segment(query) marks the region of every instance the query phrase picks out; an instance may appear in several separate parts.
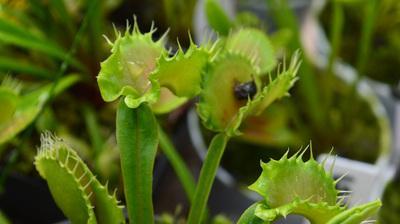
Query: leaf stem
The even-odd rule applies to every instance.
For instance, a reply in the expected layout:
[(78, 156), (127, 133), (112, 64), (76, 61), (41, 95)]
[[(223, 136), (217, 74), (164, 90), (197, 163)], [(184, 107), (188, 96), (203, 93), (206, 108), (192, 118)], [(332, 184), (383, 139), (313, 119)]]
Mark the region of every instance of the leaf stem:
[(217, 171), (219, 165), (227, 143), (230, 138), (224, 133), (218, 133), (212, 140), (207, 152), (207, 154), (200, 172), (200, 175), (194, 196), (193, 202), (190, 210), (187, 224), (199, 224), (202, 220), (202, 214), (204, 214), (209, 196)]

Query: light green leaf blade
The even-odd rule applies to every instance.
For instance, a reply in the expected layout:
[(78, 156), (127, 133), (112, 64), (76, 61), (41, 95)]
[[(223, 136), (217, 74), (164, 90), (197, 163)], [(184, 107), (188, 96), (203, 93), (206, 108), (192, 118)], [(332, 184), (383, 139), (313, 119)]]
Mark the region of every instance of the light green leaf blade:
[(265, 200), (265, 204), (259, 204), (255, 210), (255, 214), (262, 219), (266, 221), (273, 221), (281, 216), (285, 216), (289, 214), (300, 214), (309, 219), (312, 223), (321, 224), (325, 223), (345, 209), (338, 202), (338, 193), (335, 181), (330, 173), (325, 172), (324, 167), (312, 158), (304, 163), (302, 156), (305, 151), (299, 152), (288, 159), (286, 153), (279, 161), (273, 160), (267, 163), (260, 163), (263, 171), (259, 178), (249, 188), (263, 196)]
[(99, 181), (96, 178), (91, 184), (93, 195), (94, 193), (95, 202), (93, 202), (95, 214), (99, 224), (118, 224), (125, 223), (125, 217), (123, 213), (123, 206), (119, 205), (120, 203), (116, 198), (116, 194), (110, 195), (107, 188), (109, 186), (105, 185), (105, 186), (101, 185)]
[(124, 223), (125, 219), (122, 211), (122, 207), (118, 205), (118, 202), (114, 196), (109, 195), (106, 187), (102, 186), (86, 165), (77, 154), (74, 150), (61, 140), (46, 133), (41, 137), (42, 144), (35, 159), (35, 165), (40, 174), (47, 182), (51, 192), (57, 204), (72, 223), (102, 223), (106, 224), (111, 223), (117, 224)]
[(155, 103), (158, 99), (160, 92), (160, 86), (156, 79), (150, 75), (156, 69), (156, 63), (159, 57), (166, 53), (163, 44), (163, 38), (154, 43), (152, 36), (155, 30), (142, 34), (139, 30), (136, 24), (131, 32), (128, 28), (123, 37), (119, 34), (116, 40), (112, 45), (111, 55), (105, 61), (101, 63), (101, 69), (97, 78), (100, 91), (102, 97), (107, 103), (115, 100), (121, 96), (125, 96), (125, 101), (128, 106), (132, 108), (136, 108), (143, 102)]
[(382, 205), (381, 201), (380, 200), (376, 200), (376, 201), (371, 202), (351, 208), (339, 214), (327, 222), (327, 224), (357, 224), (361, 223), (369, 218), (375, 214), (379, 209)]
[(154, 113), (159, 114), (163, 114), (168, 113), (177, 108), (189, 100), (185, 97), (178, 97), (171, 92), (170, 90), (165, 87), (161, 87), (160, 92), (160, 96), (156, 103), (151, 104), (151, 108)]
[[(20, 96), (14, 112), (12, 117), (5, 122), (0, 125), (0, 145), (6, 142), (14, 137), (28, 126), (37, 117), (39, 113), (42, 109), (45, 103), (49, 97), (49, 93), (52, 87), (52, 83), (26, 94)], [(69, 75), (59, 80), (54, 90), (54, 94), (56, 95), (60, 93), (75, 83), (79, 80), (79, 76), (75, 75)]]
[(255, 213), (256, 209), (261, 202), (258, 202), (253, 204), (250, 207), (245, 210), (239, 219), (237, 223), (238, 224), (268, 224), (271, 222), (265, 221), (256, 216)]
[(260, 94), (256, 96), (253, 103), (252, 108), (250, 113), (255, 114), (259, 114), (263, 111), (272, 103), (277, 100), (281, 98), (289, 95), (288, 92), (291, 89), (298, 78), (297, 75), (300, 65), (299, 52), (296, 52), (292, 58), (288, 70), (283, 65), (283, 72), (278, 71), (278, 74), (276, 78), (270, 80), (270, 81), (262, 90)]
[(0, 223), (5, 224), (11, 224), (11, 222), (10, 222), (2, 211), (0, 211)]
[(243, 28), (233, 33), (227, 37), (226, 42), (225, 48), (229, 51), (244, 55), (250, 59), (257, 68), (257, 75), (265, 75), (269, 72), (275, 67), (277, 62), (275, 56), (275, 52), (273, 47), (269, 39), (265, 33), (260, 30), (253, 28)]
[(345, 209), (339, 206), (333, 205), (335, 206), (329, 205), (325, 202), (317, 203), (308, 202), (307, 200), (302, 200), (296, 199), (291, 203), (278, 207), (271, 209), (266, 203), (260, 204), (256, 207), (255, 215), (261, 219), (267, 222), (271, 222), (281, 217), (285, 217), (290, 214), (296, 214), (301, 215), (307, 218), (311, 223), (316, 224), (326, 224), (327, 221)]
[(153, 168), (158, 145), (158, 126), (155, 118), (151, 110), (147, 104), (142, 104), (138, 107), (133, 109), (128, 107), (125, 103), (122, 98), (117, 111), (116, 128), (117, 143), (120, 151), (121, 159), (121, 167), (124, 184), (125, 197), (128, 211), (128, 215), (131, 223), (153, 223), (154, 219), (152, 197), (152, 186)]
[(244, 113), (239, 110), (247, 110), (247, 105), (250, 101), (246, 98), (242, 99), (238, 99), (235, 93), (235, 87), (240, 84), (253, 82), (257, 83), (254, 76), (255, 72), (254, 68), (249, 60), (242, 56), (230, 53), (220, 56), (214, 61), (210, 63), (204, 71), (202, 84), (203, 88), (198, 105), (198, 113), (204, 124), (210, 130), (218, 132), (226, 131), (233, 135), (236, 133), (244, 114)]
[(92, 177), (88, 174), (87, 168), (83, 162), (79, 158), (74, 151), (70, 149), (60, 141), (56, 140), (49, 136), (42, 137), (42, 145), (35, 159), (35, 164), (36, 168), (42, 177), (46, 180), (52, 195), (56, 203), (72, 223), (96, 223), (96, 219), (89, 196), (91, 191), (90, 184)]
[(176, 96), (181, 97), (186, 97), (190, 98), (196, 95), (200, 92), (201, 88), (200, 84), (201, 82), (201, 73), (203, 68), (207, 62), (210, 54), (206, 49), (197, 46), (193, 42), (185, 53), (180, 47), (178, 51), (173, 57), (169, 57), (163, 56), (159, 59), (157, 64), (157, 68), (153, 75), (159, 79), (160, 85), (166, 87), (172, 91)]

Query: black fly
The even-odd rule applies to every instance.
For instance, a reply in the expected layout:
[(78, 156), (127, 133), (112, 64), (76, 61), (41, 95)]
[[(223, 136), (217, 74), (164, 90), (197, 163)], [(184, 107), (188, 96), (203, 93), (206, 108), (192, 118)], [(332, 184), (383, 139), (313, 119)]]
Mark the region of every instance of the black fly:
[(236, 99), (241, 100), (246, 100), (249, 98), (253, 98), (257, 91), (257, 88), (254, 81), (251, 81), (249, 82), (238, 84), (234, 87), (234, 92)]

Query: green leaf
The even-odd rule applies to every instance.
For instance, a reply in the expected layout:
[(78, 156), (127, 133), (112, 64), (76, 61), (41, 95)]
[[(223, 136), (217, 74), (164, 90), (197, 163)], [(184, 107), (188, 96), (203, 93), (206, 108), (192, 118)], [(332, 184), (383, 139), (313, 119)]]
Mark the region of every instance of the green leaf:
[(265, 221), (256, 216), (255, 213), (256, 208), (262, 203), (260, 202), (258, 202), (253, 204), (248, 208), (246, 209), (239, 219), (237, 223), (238, 224), (269, 224), (270, 222)]
[(305, 150), (299, 155), (300, 151), (293, 156), (287, 159), (287, 153), (278, 161), (272, 160), (268, 163), (260, 163), (263, 170), (261, 175), (256, 182), (252, 184), (249, 188), (263, 196), (265, 200), (265, 204), (260, 204), (255, 211), (257, 216), (266, 221), (273, 221), (280, 216), (285, 216), (292, 213), (300, 214), (306, 217), (314, 223), (325, 223), (344, 209), (337, 202), (338, 191), (336, 189), (336, 183), (333, 179), (332, 174), (325, 172), (323, 165), (319, 164), (312, 158), (305, 163), (302, 159)]
[(0, 105), (2, 105), (2, 109), (0, 112), (0, 127), (5, 123), (12, 118), (15, 112), (20, 99), (19, 94), (21, 87), (20, 83), (17, 81), (8, 76), (6, 76), (3, 80), (0, 86)]
[[(245, 57), (231, 53), (226, 53), (226, 54), (219, 56), (205, 68), (202, 83), (203, 89), (200, 94), (200, 98), (197, 109), (200, 117), (207, 128), (213, 131), (220, 132), (225, 131), (231, 135), (235, 135), (237, 130), (244, 115), (242, 111), (247, 109), (248, 99), (238, 99), (235, 95), (235, 87), (238, 85), (251, 82), (258, 83), (255, 76), (255, 70), (250, 61)], [(257, 86), (258, 90), (261, 87)]]
[(153, 28), (149, 33), (142, 34), (135, 23), (134, 27), (132, 31), (128, 27), (124, 35), (119, 34), (116, 40), (112, 45), (111, 56), (101, 63), (101, 69), (97, 78), (100, 91), (102, 98), (107, 102), (113, 101), (121, 96), (125, 96), (125, 101), (128, 107), (135, 108), (144, 102), (154, 103), (158, 100), (160, 92), (159, 82), (150, 75), (156, 69), (156, 63), (159, 57), (166, 53), (163, 44), (163, 37), (155, 43), (152, 38), (152, 34), (156, 31)]
[(260, 94), (255, 97), (250, 113), (255, 114), (259, 114), (265, 110), (270, 104), (277, 100), (281, 98), (289, 95), (288, 92), (293, 86), (297, 79), (297, 74), (301, 63), (299, 59), (300, 55), (298, 51), (293, 55), (288, 70), (284, 64), (281, 72), (279, 68), (277, 77), (273, 79), (270, 76), (270, 82), (262, 90)]
[(185, 97), (178, 97), (172, 93), (169, 89), (165, 87), (161, 87), (160, 92), (160, 96), (156, 103), (151, 104), (152, 111), (157, 114), (161, 114), (168, 113), (177, 108), (189, 100)]
[(44, 133), (41, 138), (41, 146), (35, 160), (35, 166), (40, 174), (47, 182), (54, 199), (65, 215), (70, 219), (71, 223), (116, 223), (114, 224), (124, 223), (124, 217), (121, 209), (115, 197), (109, 195), (106, 187), (102, 186), (77, 154), (77, 153), (61, 140), (48, 133)]
[(54, 77), (54, 74), (50, 71), (44, 68), (24, 62), (14, 59), (16, 58), (0, 57), (0, 70), (5, 71), (3, 72), (8, 72), (28, 74), (37, 77), (43, 78), (50, 79)]
[(310, 160), (304, 162), (302, 158), (303, 154), (307, 151), (308, 147), (305, 150), (299, 151), (290, 158), (287, 157), (288, 151), (279, 161), (273, 160), (267, 163), (260, 163), (263, 170), (261, 175), (256, 182), (249, 187), (251, 190), (255, 191), (264, 197), (264, 201), (257, 204), (254, 210), (255, 215), (265, 221), (271, 222), (282, 216), (285, 217), (290, 214), (299, 214), (307, 218), (311, 223), (318, 224), (340, 224), (338, 223), (353, 224), (360, 223), (376, 212), (381, 205), (380, 201), (369, 203), (349, 209), (341, 205), (341, 200), (338, 200), (339, 191), (336, 189), (336, 185), (341, 178), (334, 180), (331, 172), (327, 173), (324, 168), (325, 161), (321, 164), (314, 160), (312, 153)]
[(327, 224), (357, 224), (361, 223), (369, 218), (375, 214), (379, 209), (382, 205), (381, 201), (380, 200), (376, 200), (376, 201), (371, 202), (358, 206), (352, 208), (342, 212), (327, 222)]
[(271, 222), (277, 219), (282, 216), (285, 217), (290, 214), (298, 214), (303, 216), (307, 218), (311, 223), (316, 224), (325, 224), (328, 220), (341, 212), (345, 208), (338, 206), (333, 206), (329, 205), (325, 202), (315, 203), (310, 202), (306, 200), (295, 199), (295, 200), (288, 204), (278, 207), (274, 208), (270, 208), (266, 203), (259, 204), (256, 208), (255, 215), (261, 219), (267, 222)]
[(52, 57), (62, 60), (66, 60), (70, 64), (82, 70), (84, 67), (80, 62), (70, 57), (67, 57), (67, 52), (61, 48), (51, 41), (33, 34), (27, 31), (15, 24), (13, 24), (5, 20), (0, 18), (0, 41), (10, 44), (12, 44), (28, 50), (35, 50), (46, 54)]
[(0, 223), (5, 224), (11, 224), (11, 223), (7, 218), (1, 210), (0, 213)]
[(230, 31), (233, 26), (233, 22), (230, 20), (229, 16), (225, 13), (223, 9), (216, 1), (217, 0), (206, 0), (205, 3), (205, 10), (207, 18), (208, 24), (217, 32), (221, 35), (226, 36), (228, 35)]
[[(52, 88), (53, 84), (49, 84), (38, 89), (20, 96), (14, 112), (11, 118), (1, 124), (0, 125), (0, 145), (6, 142), (14, 137), (23, 130), (31, 123), (32, 123), (42, 110), (43, 107), (49, 98), (49, 94)], [(54, 92), (55, 96), (60, 93), (75, 83), (79, 80), (79, 76), (75, 75), (69, 75), (59, 80), (55, 87)]]
[(239, 30), (228, 36), (226, 40), (225, 48), (229, 51), (243, 55), (250, 59), (257, 68), (257, 74), (264, 75), (271, 71), (276, 65), (277, 61), (275, 57), (275, 53), (272, 45), (266, 34), (260, 30), (252, 28), (244, 28)]
[(116, 127), (117, 142), (120, 152), (122, 176), (123, 177), (126, 203), (127, 205), (129, 218), (131, 223), (154, 223), (152, 196), (152, 182), (154, 161), (156, 156), (158, 141), (158, 127), (154, 116), (151, 110), (147, 104), (142, 104), (138, 107), (134, 109), (128, 107), (122, 98), (117, 112)]
[(200, 92), (201, 88), (200, 84), (201, 82), (201, 73), (203, 68), (206, 64), (209, 58), (210, 53), (205, 48), (197, 47), (192, 41), (191, 44), (187, 51), (184, 53), (181, 47), (173, 57), (169, 57), (166, 55), (161, 56), (157, 63), (157, 69), (153, 75), (159, 79), (160, 85), (166, 87), (172, 91), (176, 96), (181, 97), (186, 97), (190, 98), (196, 95)]

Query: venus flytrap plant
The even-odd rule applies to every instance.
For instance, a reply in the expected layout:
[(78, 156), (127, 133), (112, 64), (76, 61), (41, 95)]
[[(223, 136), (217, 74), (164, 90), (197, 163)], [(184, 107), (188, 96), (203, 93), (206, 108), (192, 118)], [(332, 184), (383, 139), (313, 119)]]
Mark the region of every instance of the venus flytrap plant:
[[(259, 31), (254, 29), (242, 29), (230, 34), (223, 42), (220, 53), (209, 62), (203, 71), (202, 88), (198, 105), (198, 113), (205, 127), (217, 133), (212, 140), (210, 145), (203, 165), (200, 174), (188, 220), (188, 224), (196, 224), (201, 222), (202, 218), (216, 173), (227, 143), (231, 137), (241, 134), (239, 130), (242, 121), (252, 114), (257, 114), (263, 111), (274, 101), (287, 95), (289, 90), (297, 79), (296, 75), (299, 68), (299, 53), (294, 55), (288, 68), (284, 65), (282, 69), (278, 69), (278, 74), (274, 79), (270, 73), (268, 85), (262, 82), (261, 76), (271, 71), (274, 67), (276, 60), (273, 56), (273, 49), (266, 35)], [(248, 40), (249, 36), (252, 40)]]
[(376, 213), (382, 204), (379, 200), (368, 203), (349, 209), (342, 205), (343, 197), (338, 195), (342, 193), (336, 189), (336, 184), (342, 179), (333, 180), (332, 167), (330, 173), (324, 170), (324, 162), (321, 164), (314, 160), (313, 156), (307, 161), (303, 161), (303, 155), (307, 149), (298, 152), (288, 159), (288, 152), (279, 160), (272, 160), (267, 163), (260, 162), (263, 170), (258, 180), (248, 188), (260, 194), (265, 200), (255, 203), (245, 211), (238, 222), (239, 224), (258, 223), (271, 223), (275, 220), (281, 217), (285, 217), (290, 214), (298, 214), (303, 216), (309, 220), (312, 224), (323, 224), (327, 223), (332, 224), (337, 223), (356, 224), (360, 223)]
[(185, 165), (157, 123), (153, 112), (165, 113), (174, 109), (200, 92), (201, 71), (206, 62), (215, 54), (215, 45), (209, 43), (203, 47), (199, 47), (192, 43), (185, 53), (178, 43), (179, 48), (175, 55), (170, 56), (169, 51), (165, 49), (164, 40), (166, 34), (157, 41), (153, 41), (152, 35), (156, 30), (152, 27), (149, 33), (141, 33), (135, 22), (133, 29), (128, 26), (123, 36), (117, 32), (117, 38), (115, 42), (108, 41), (112, 46), (112, 55), (101, 64), (101, 70), (98, 77), (98, 82), (101, 94), (105, 101), (112, 101), (122, 96), (117, 113), (117, 143), (120, 149), (122, 174), (124, 182), (126, 200), (129, 219), (134, 223), (152, 223), (154, 219), (152, 201), (152, 174), (159, 138), (159, 129), (161, 133), (161, 145), (164, 152), (176, 171), (190, 200), (194, 191), (194, 181)]

